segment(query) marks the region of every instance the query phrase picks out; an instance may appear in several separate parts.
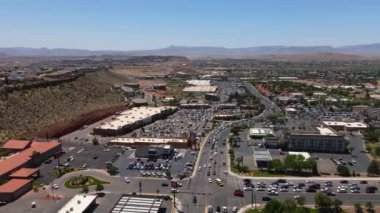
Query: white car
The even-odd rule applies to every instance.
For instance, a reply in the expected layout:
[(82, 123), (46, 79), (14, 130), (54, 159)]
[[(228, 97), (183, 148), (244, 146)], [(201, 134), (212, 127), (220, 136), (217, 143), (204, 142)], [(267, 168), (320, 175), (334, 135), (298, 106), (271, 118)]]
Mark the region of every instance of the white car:
[(53, 184), (53, 189), (58, 189), (59, 188), (58, 184)]
[(271, 191), (267, 194), (270, 195), (278, 195), (278, 192), (276, 191)]
[(252, 187), (244, 187), (243, 190), (246, 191), (252, 191), (253, 190)]
[(338, 191), (336, 192), (341, 193), (347, 193), (347, 189), (343, 188), (341, 188), (336, 190)]
[(31, 207), (34, 208), (37, 206), (37, 202), (36, 201), (32, 201), (34, 202), (31, 202)]
[(124, 179), (126, 183), (130, 183), (130, 179), (127, 177), (124, 178)]
[(176, 192), (177, 194), (179, 191), (179, 190), (175, 188), (172, 188), (171, 191), (172, 193)]
[(226, 206), (223, 206), (222, 208), (222, 212), (228, 212), (228, 210)]
[(232, 209), (232, 211), (233, 213), (237, 213), (238, 211), (238, 209), (235, 205)]
[(208, 165), (204, 164), (204, 168), (207, 168), (207, 166)]
[(199, 165), (198, 171), (201, 171), (202, 169), (201, 165), (200, 167)]
[(210, 178), (208, 178), (208, 182), (211, 183), (212, 183), (212, 179)]

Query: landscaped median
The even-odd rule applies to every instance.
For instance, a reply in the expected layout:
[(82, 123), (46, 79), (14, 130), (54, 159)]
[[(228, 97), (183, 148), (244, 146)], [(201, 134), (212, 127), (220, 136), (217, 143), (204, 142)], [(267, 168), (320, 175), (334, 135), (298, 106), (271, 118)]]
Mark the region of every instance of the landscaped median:
[(71, 178), (63, 184), (66, 188), (75, 189), (79, 189), (81, 188), (90, 186), (95, 185), (110, 184), (110, 182), (103, 181), (91, 176), (85, 176), (79, 175), (81, 176), (76, 176)]

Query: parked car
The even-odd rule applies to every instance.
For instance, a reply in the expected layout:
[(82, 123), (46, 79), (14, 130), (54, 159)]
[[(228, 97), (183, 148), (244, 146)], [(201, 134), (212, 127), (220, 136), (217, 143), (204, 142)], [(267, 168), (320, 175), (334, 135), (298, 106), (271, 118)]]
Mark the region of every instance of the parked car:
[(270, 201), (272, 199), (270, 197), (264, 196), (263, 198), (262, 196), (262, 201)]
[(244, 197), (244, 191), (240, 189), (236, 189), (233, 194), (236, 196), (240, 197)]

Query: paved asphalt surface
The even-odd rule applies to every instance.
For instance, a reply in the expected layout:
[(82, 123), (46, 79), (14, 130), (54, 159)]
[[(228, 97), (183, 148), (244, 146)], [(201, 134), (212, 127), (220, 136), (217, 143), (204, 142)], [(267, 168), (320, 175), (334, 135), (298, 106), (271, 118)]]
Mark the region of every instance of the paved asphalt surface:
[[(182, 181), (182, 187), (178, 188), (179, 192), (174, 195), (181, 203), (177, 205), (183, 212), (190, 213), (198, 213), (205, 212), (208, 204), (214, 206), (214, 212), (217, 206), (227, 206), (230, 213), (233, 206), (240, 207), (249, 204), (253, 201), (260, 205), (264, 205), (263, 196), (268, 196), (268, 192), (248, 191), (244, 191), (244, 197), (237, 197), (233, 195), (234, 189), (243, 189), (243, 181), (244, 177), (229, 172), (227, 156), (228, 150), (228, 145), (223, 145), (229, 132), (229, 124), (234, 122), (224, 122), (212, 131), (211, 131), (204, 141), (194, 168), (195, 171), (192, 177)], [(169, 180), (156, 178), (152, 178), (130, 177), (130, 183), (125, 183), (123, 175), (119, 176), (111, 177), (103, 171), (91, 169), (68, 174), (54, 181), (60, 188), (53, 193), (60, 195), (62, 199), (58, 201), (48, 201), (41, 198), (51, 191), (50, 187), (37, 193), (32, 191), (28, 193), (16, 201), (0, 208), (1, 212), (23, 212), (27, 210), (31, 212), (55, 212), (79, 191), (77, 190), (68, 189), (63, 186), (64, 182), (72, 176), (81, 174), (86, 175), (92, 175), (100, 179), (111, 182), (105, 185), (106, 196), (98, 199), (99, 206), (94, 212), (107, 212), (114, 205), (121, 194), (134, 192), (139, 193), (139, 183), (141, 182), (142, 193), (156, 194), (158, 192), (161, 194), (171, 194), (171, 186), (161, 186), (164, 182), (169, 183)], [(341, 200), (347, 205), (359, 202), (364, 203), (369, 201), (378, 205), (380, 204), (380, 193), (370, 194), (365, 193), (365, 189), (366, 185), (374, 185), (379, 187), (379, 179), (362, 178), (344, 178), (351, 183), (359, 183), (360, 180), (368, 179), (368, 184), (357, 184), (362, 188), (360, 193), (351, 193), (337, 194), (335, 197)], [(262, 114), (250, 120), (241, 120), (236, 122), (252, 124), (256, 119), (271, 113), (276, 113), (280, 110), (276, 105), (266, 98), (261, 96), (253, 86), (246, 82), (244, 82), (249, 92), (254, 95), (260, 98), (267, 108)], [(288, 192), (281, 192), (276, 196), (271, 196), (279, 199), (292, 198), (296, 195), (305, 195), (308, 204), (314, 204), (314, 193), (307, 193), (304, 188), (301, 192), (294, 192), (291, 186)], [(249, 177), (256, 186), (256, 181), (264, 181), (268, 186), (278, 178), (267, 177), (263, 178), (259, 177)], [(301, 182), (305, 182), (306, 178), (292, 177), (287, 177), (286, 180), (296, 185)], [(333, 183), (334, 192), (343, 178), (329, 178)], [(322, 186), (325, 178), (309, 178)], [(38, 201), (37, 208), (31, 209), (29, 203), (36, 200)], [(225, 186), (218, 186), (215, 182), (215, 178), (220, 178)], [(218, 142), (218, 147), (211, 148), (214, 140)], [(197, 204), (192, 202), (194, 196), (197, 196)], [(206, 173), (210, 171), (210, 176)], [(209, 178), (211, 178), (211, 183), (209, 183)], [(94, 191), (93, 187), (89, 190)], [(222, 165), (225, 161), (226, 165)], [(201, 167), (200, 171), (197, 170)]]

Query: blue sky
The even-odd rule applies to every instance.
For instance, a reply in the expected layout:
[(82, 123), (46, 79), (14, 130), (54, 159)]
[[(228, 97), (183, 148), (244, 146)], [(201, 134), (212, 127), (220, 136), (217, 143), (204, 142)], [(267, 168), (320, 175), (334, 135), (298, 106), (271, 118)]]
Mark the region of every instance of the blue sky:
[(17, 47), (80, 48), (85, 49), (116, 50), (151, 49), (166, 47), (170, 45), (193, 46), (209, 46), (242, 47), (270, 45), (292, 45), (296, 46), (313, 45), (329, 45), (336, 46), (356, 44), (375, 43), (380, 42), (380, 1), (374, 0), (253, 0), (101, 0), (0, 0), (0, 47)]

